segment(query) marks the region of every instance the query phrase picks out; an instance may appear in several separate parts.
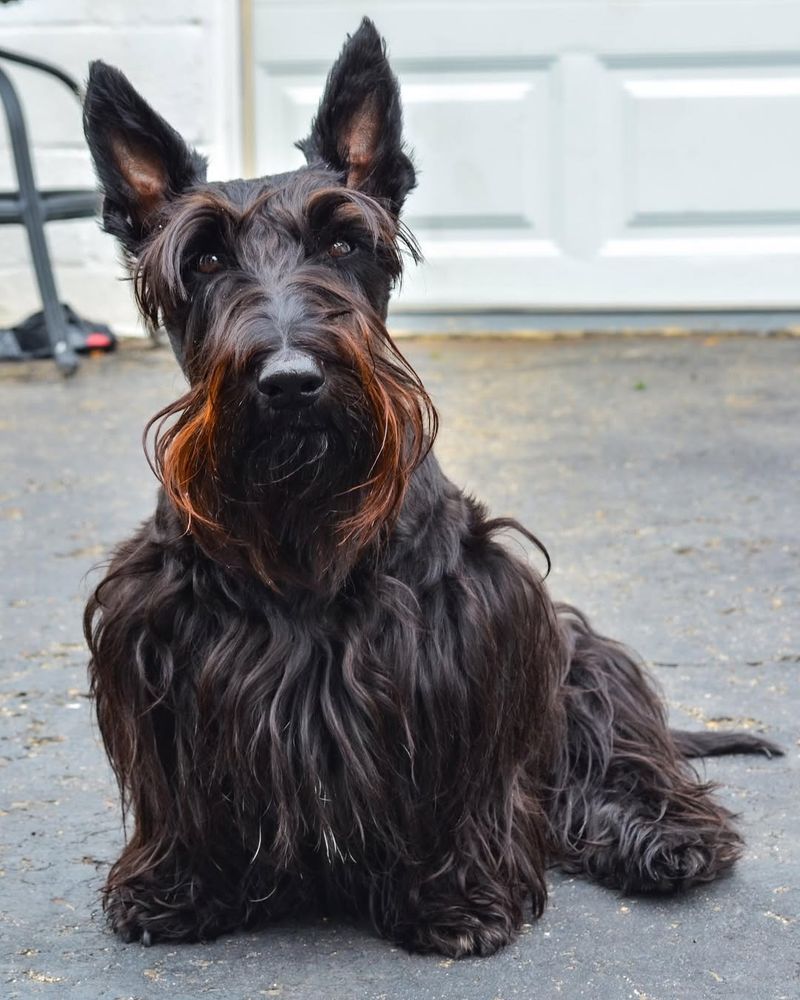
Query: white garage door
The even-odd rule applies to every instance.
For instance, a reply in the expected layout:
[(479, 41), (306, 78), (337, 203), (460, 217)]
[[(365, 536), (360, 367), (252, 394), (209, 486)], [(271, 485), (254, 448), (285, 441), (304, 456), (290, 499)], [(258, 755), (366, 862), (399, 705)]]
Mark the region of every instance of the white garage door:
[(406, 308), (791, 308), (800, 303), (800, 3), (768, 0), (572, 0), (481, 3), (464, 0), (388, 0), (357, 3), (255, 0), (253, 27), (256, 167), (261, 172), (282, 171), (302, 162), (291, 143), (306, 133), (326, 73), (344, 38), (367, 12), (385, 36), (403, 89), (408, 137), (420, 167), (420, 186), (408, 201), (407, 220), (420, 239), (428, 264), (407, 279), (400, 304)]

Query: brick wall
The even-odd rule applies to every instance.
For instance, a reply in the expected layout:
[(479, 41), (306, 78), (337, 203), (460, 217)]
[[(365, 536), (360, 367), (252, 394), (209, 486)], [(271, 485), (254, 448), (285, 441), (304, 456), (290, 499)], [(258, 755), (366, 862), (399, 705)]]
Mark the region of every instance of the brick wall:
[[(229, 176), (239, 170), (238, 21), (236, 0), (24, 0), (0, 8), (0, 46), (55, 62), (83, 81), (90, 59), (101, 58), (120, 67), (144, 96), (187, 139), (210, 158), (210, 177)], [(88, 317), (111, 322), (122, 333), (140, 332), (112, 239), (102, 234), (94, 220), (49, 223), (47, 233), (62, 299)], [(39, 186), (88, 186), (95, 182), (83, 139), (79, 105), (66, 88), (38, 73), (3, 64), (17, 84), (24, 105)], [(0, 326), (10, 325), (40, 307), (22, 227), (0, 227)], [(17, 187), (5, 127), (0, 134), (0, 189)]]

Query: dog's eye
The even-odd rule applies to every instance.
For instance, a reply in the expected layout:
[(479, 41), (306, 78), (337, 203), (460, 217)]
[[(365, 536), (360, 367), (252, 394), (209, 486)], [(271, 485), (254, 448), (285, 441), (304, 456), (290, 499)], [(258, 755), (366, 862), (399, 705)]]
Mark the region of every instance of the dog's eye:
[(212, 253), (204, 253), (198, 259), (196, 265), (196, 270), (203, 274), (214, 274), (221, 270), (224, 265), (223, 258), (219, 255)]
[(344, 257), (352, 253), (352, 248), (350, 244), (342, 240), (336, 240), (328, 249), (328, 253), (331, 257), (336, 258)]

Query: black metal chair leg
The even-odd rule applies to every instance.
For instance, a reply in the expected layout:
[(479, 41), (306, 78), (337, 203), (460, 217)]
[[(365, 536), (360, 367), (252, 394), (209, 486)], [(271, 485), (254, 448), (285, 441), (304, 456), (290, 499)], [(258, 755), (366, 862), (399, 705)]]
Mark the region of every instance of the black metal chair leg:
[(35, 185), (24, 118), (18, 97), (11, 81), (5, 72), (0, 68), (0, 96), (6, 113), (18, 180), (22, 214), (29, 241), (35, 271), (43, 306), (45, 323), (57, 366), (66, 375), (74, 374), (78, 367), (78, 358), (69, 341), (69, 331), (57, 292), (44, 230), (44, 217), (40, 198)]

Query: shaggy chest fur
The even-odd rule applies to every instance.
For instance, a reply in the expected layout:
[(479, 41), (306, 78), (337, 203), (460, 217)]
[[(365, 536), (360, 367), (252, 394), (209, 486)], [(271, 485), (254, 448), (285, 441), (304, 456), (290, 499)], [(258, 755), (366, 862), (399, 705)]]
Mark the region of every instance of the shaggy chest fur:
[[(282, 868), (303, 864), (310, 851), (330, 860), (371, 858), (375, 844), (397, 856), (418, 856), (433, 848), (430, 830), (449, 830), (460, 821), (465, 798), (452, 794), (465, 773), (482, 775), (482, 747), (504, 725), (510, 739), (536, 754), (536, 715), (545, 708), (524, 687), (532, 650), (517, 640), (519, 620), (531, 619), (538, 595), (536, 580), (496, 542), (480, 508), (449, 484), (430, 458), (388, 543), (358, 565), (336, 593), (274, 592), (267, 585), (204, 556), (184, 533), (167, 503), (120, 552), (103, 592), (104, 614), (99, 642), (127, 647), (124, 655), (98, 657), (126, 673), (97, 687), (100, 722), (114, 713), (105, 693), (125, 687), (151, 725), (153, 752), (166, 789), (180, 788), (182, 798), (198, 793), (217, 802), (216, 822), (236, 832), (244, 848)], [(118, 726), (108, 725), (108, 739), (120, 738)], [(130, 607), (139, 608), (132, 629)], [(138, 754), (149, 752), (139, 736)], [(117, 631), (125, 612), (126, 633)]]

